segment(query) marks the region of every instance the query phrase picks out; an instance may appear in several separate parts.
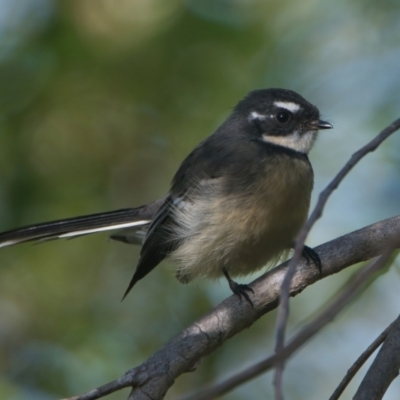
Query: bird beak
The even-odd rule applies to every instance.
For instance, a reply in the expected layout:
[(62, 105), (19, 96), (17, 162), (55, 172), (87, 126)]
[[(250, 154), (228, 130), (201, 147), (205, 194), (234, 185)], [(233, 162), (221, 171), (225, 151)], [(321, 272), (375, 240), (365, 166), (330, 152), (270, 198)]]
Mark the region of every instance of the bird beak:
[(327, 122), (322, 120), (318, 120), (318, 121), (315, 125), (316, 128), (319, 129), (331, 129), (334, 127), (329, 123)]

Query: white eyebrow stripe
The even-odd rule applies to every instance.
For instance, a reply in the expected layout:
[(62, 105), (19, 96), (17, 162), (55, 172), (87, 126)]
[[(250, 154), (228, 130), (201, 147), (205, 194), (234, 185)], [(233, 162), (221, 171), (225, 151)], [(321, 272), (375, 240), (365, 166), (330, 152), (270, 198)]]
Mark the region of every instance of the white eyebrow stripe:
[(277, 101), (273, 104), (277, 107), (282, 108), (294, 113), (295, 113), (300, 109), (300, 105), (296, 103), (290, 102)]
[(249, 116), (249, 120), (264, 120), (268, 117), (265, 115), (257, 113), (259, 112), (254, 111), (252, 111)]

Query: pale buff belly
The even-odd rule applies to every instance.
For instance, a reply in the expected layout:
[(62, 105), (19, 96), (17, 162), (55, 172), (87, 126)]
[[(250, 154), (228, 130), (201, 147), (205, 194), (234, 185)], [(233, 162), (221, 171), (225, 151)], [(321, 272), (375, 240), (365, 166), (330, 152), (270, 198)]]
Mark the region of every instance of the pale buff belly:
[(269, 264), (275, 263), (284, 252), (290, 249), (293, 244), (298, 232), (307, 216), (312, 185), (312, 174), (309, 180), (290, 175), (287, 180), (283, 175), (274, 187), (270, 185), (259, 185), (252, 195), (247, 195), (241, 199), (236, 196), (204, 200), (202, 205), (197, 209), (198, 216), (191, 215), (191, 221), (187, 221), (187, 226), (193, 228), (197, 223), (197, 227), (194, 231), (187, 228), (187, 239), (183, 243), (170, 257), (172, 264), (178, 268), (177, 277), (181, 282), (188, 282), (198, 277), (218, 278), (223, 274), (222, 269), (226, 268), (231, 276), (247, 275)]

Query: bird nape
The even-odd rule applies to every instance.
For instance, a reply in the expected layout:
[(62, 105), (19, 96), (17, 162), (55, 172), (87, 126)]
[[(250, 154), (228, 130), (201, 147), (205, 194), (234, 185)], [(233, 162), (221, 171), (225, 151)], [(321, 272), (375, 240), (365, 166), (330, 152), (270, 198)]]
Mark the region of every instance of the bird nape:
[[(331, 124), (320, 119), (319, 109), (295, 92), (283, 89), (262, 89), (251, 92), (235, 106), (232, 112), (217, 130), (194, 148), (182, 163), (173, 178), (170, 191), (164, 198), (140, 207), (95, 214), (33, 225), (0, 233), (0, 248), (28, 241), (42, 241), (58, 238), (68, 238), (106, 231), (114, 231), (110, 237), (126, 243), (142, 245), (140, 256), (135, 272), (123, 297), (127, 295), (134, 285), (166, 258), (176, 269), (176, 277), (182, 283), (187, 283), (196, 278), (217, 278), (225, 276), (233, 293), (244, 298), (253, 306), (249, 293), (253, 292), (250, 286), (236, 283), (231, 277), (243, 276), (258, 270), (268, 264), (273, 264), (292, 247), (300, 228), (307, 218), (313, 184), (313, 171), (307, 155), (315, 142), (319, 130), (332, 128)], [(303, 252), (304, 257), (321, 269), (321, 263), (318, 254), (306, 245)]]

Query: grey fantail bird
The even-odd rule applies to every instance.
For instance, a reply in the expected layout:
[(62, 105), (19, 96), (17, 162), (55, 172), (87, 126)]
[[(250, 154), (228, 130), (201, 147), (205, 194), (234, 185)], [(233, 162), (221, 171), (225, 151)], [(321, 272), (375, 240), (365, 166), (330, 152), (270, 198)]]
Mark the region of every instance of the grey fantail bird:
[[(176, 277), (182, 283), (187, 283), (198, 277), (218, 278), (225, 275), (233, 292), (244, 297), (252, 304), (247, 291), (252, 291), (249, 286), (236, 284), (230, 277), (249, 274), (278, 259), (293, 246), (297, 235), (308, 214), (313, 181), (313, 171), (307, 155), (314, 143), (319, 129), (331, 129), (332, 125), (320, 119), (319, 110), (294, 91), (281, 89), (264, 89), (252, 91), (237, 104), (228, 118), (216, 131), (197, 146), (184, 160), (173, 178), (171, 188), (166, 197), (145, 206), (67, 219), (25, 227), (0, 234), (0, 247), (28, 241), (67, 238), (109, 230), (117, 230), (110, 238), (132, 244), (143, 244), (136, 270), (125, 293), (124, 298), (134, 285), (154, 268), (166, 257), (177, 269)], [(313, 250), (306, 246), (303, 255), (321, 268), (319, 257)]]

